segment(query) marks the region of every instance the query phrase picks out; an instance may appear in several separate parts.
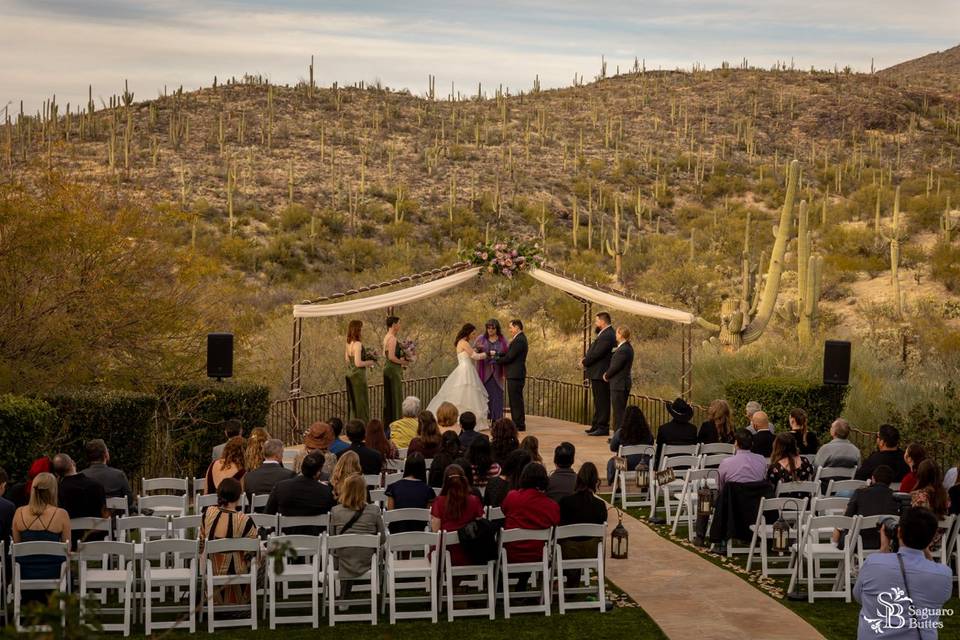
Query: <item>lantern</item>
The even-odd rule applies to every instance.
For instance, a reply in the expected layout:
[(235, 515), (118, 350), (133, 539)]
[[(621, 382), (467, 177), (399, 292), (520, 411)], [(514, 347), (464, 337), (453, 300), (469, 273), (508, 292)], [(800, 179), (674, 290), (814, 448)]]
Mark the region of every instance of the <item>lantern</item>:
[[(705, 480), (697, 495), (698, 503), (698, 516), (705, 517), (709, 517), (713, 510), (717, 497), (718, 491), (710, 487), (708, 480)], [(712, 472), (717, 474), (717, 478), (719, 481), (719, 471), (712, 469), (707, 472)]]
[[(780, 509), (778, 520), (772, 526), (772, 540), (773, 550), (782, 555), (789, 549), (790, 541), (790, 524), (784, 519), (783, 514), (784, 509)], [(799, 504), (795, 501), (791, 501), (794, 505), (794, 510), (795, 514)], [(787, 503), (783, 503), (785, 508)]]
[(648, 464), (644, 463), (640, 463), (636, 468), (636, 479), (637, 487), (643, 490), (648, 489), (650, 484), (650, 472)]
[(611, 557), (614, 559), (627, 559), (628, 555), (628, 541), (629, 535), (622, 523), (622, 514), (618, 509), (618, 523), (611, 533)]

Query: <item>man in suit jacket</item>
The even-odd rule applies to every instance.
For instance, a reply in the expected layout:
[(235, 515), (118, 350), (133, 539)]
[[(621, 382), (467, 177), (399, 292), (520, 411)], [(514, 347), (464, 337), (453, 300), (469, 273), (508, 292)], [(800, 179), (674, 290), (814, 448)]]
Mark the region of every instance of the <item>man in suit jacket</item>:
[(591, 428), (586, 430), (588, 435), (609, 435), (610, 410), (611, 406), (609, 383), (604, 380), (604, 375), (610, 367), (613, 351), (617, 343), (614, 329), (611, 325), (610, 315), (606, 312), (601, 312), (596, 315), (595, 324), (597, 335), (581, 362), (585, 372), (585, 377), (590, 380), (594, 404), (594, 413)]
[(631, 334), (629, 328), (622, 326), (617, 328), (616, 333), (618, 345), (612, 355), (610, 366), (602, 378), (609, 383), (612, 402), (614, 429), (619, 429), (622, 425), (622, 419), (627, 405), (632, 384), (632, 369), (634, 354), (630, 340)]
[(246, 492), (250, 495), (260, 494), (265, 495), (270, 494), (277, 483), (283, 480), (287, 480), (297, 476), (293, 471), (284, 467), (282, 463), (283, 449), (284, 449), (282, 441), (278, 439), (268, 439), (263, 446), (264, 460), (260, 467), (244, 475), (244, 485)]
[[(287, 516), (313, 516), (328, 513), (336, 503), (332, 490), (329, 485), (319, 482), (324, 462), (324, 456), (318, 452), (312, 452), (305, 457), (301, 465), (301, 475), (279, 482), (274, 486), (265, 509), (266, 513)], [(287, 530), (287, 534), (318, 535), (323, 531), (318, 527), (294, 527)]]
[(690, 421), (694, 415), (694, 409), (683, 398), (678, 398), (671, 402), (666, 402), (666, 410), (671, 417), (670, 421), (659, 426), (656, 435), (656, 447), (655, 468), (659, 469), (660, 460), (664, 445), (692, 445), (697, 444), (697, 428)]
[(233, 437), (242, 436), (242, 425), (240, 420), (230, 419), (223, 422), (225, 441), (222, 443), (215, 446), (212, 452), (212, 460), (217, 460), (221, 458), (227, 441), (228, 441)]
[(753, 452), (766, 458), (770, 458), (772, 452), (775, 435), (772, 430), (767, 414), (762, 411), (758, 411), (753, 414), (751, 419), (755, 432), (753, 446)]
[(509, 329), (512, 337), (506, 353), (499, 356), (496, 362), (504, 367), (505, 376), (507, 380), (507, 386), (512, 420), (519, 431), (525, 431), (525, 408), (523, 394), (526, 376), (526, 360), (528, 352), (528, 345), (526, 337), (523, 331), (523, 322), (519, 319), (510, 320)]

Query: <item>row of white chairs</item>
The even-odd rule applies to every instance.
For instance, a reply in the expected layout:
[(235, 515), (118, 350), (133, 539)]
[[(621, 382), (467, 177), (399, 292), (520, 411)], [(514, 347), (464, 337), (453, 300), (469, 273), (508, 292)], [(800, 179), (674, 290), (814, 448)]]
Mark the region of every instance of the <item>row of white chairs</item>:
[[(71, 590), (71, 559), (77, 562), (79, 594), (84, 603), (91, 592), (100, 591), (103, 603), (109, 590), (117, 592), (120, 608), (101, 610), (106, 615), (122, 614), (122, 622), (104, 622), (104, 630), (131, 633), (135, 603), (140, 602), (147, 636), (157, 629), (185, 628), (195, 632), (201, 593), (209, 631), (225, 627), (258, 627), (258, 598), (262, 595), (270, 628), (289, 623), (308, 623), (317, 628), (321, 611), (326, 609), (330, 626), (346, 621), (378, 622), (378, 595), (383, 610), (388, 608), (390, 624), (405, 618), (427, 618), (436, 623), (439, 611), (445, 602), (448, 620), (473, 614), (495, 618), (497, 596), (502, 598), (504, 617), (523, 612), (551, 613), (553, 593), (557, 595), (560, 614), (583, 607), (605, 611), (604, 565), (606, 525), (580, 524), (541, 530), (501, 530), (497, 558), (482, 565), (453, 565), (450, 548), (460, 543), (456, 532), (436, 533), (424, 531), (379, 535), (281, 535), (269, 537), (265, 544), (256, 539), (240, 538), (207, 541), (201, 554), (198, 540), (179, 538), (145, 539), (138, 543), (122, 541), (81, 542), (72, 556), (64, 542), (29, 542), (12, 544), (14, 620), (17, 629), (23, 631), (21, 597), (23, 590)], [(335, 557), (339, 551), (348, 549), (368, 549), (372, 558), (371, 569), (351, 582), (351, 592), (363, 597), (347, 599)], [(273, 556), (262, 564), (266, 572), (264, 589), (258, 590), (260, 564), (253, 560), (244, 574), (216, 575), (212, 555), (226, 552), (260, 556), (265, 550)], [(59, 576), (46, 580), (23, 579), (18, 559), (39, 555), (64, 558)], [(564, 559), (562, 541), (584, 537), (597, 539), (597, 556), (584, 559)], [(543, 542), (542, 556), (535, 562), (509, 562), (508, 544), (524, 541)], [(217, 588), (244, 587), (252, 594), (247, 605), (215, 605)], [(510, 593), (517, 573), (531, 573), (540, 578), (537, 592)], [(582, 587), (565, 587), (564, 571), (582, 570)], [(515, 597), (534, 595), (541, 601), (534, 605), (517, 605)], [(428, 606), (418, 610), (400, 610), (398, 605), (418, 602)], [(455, 582), (477, 589), (474, 594), (455, 592)], [(573, 594), (591, 594), (596, 599), (581, 601), (567, 600)], [(217, 618), (225, 611), (248, 613), (246, 617)], [(422, 596), (398, 596), (398, 591), (422, 590)], [(455, 603), (482, 602), (482, 607), (458, 608)], [(176, 614), (175, 619), (157, 620), (162, 614)], [(349, 610), (358, 605), (366, 610), (360, 614)], [(289, 609), (300, 609), (296, 615), (283, 615)], [(82, 603), (81, 619), (89, 613)], [(400, 520), (411, 514), (397, 514), (394, 520)], [(307, 596), (297, 602), (291, 596)], [(172, 589), (173, 603), (166, 597)], [(591, 572), (597, 581), (591, 585)]]

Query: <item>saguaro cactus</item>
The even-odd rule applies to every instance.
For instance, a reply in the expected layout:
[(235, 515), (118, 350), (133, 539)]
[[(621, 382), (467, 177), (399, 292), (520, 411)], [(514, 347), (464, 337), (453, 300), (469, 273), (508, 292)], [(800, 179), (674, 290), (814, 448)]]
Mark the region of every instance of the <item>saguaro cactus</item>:
[(615, 259), (615, 272), (618, 283), (623, 285), (622, 262), (622, 257), (629, 248), (631, 239), (631, 229), (628, 227), (625, 240), (621, 238), (621, 226), (622, 210), (620, 202), (618, 198), (614, 198), (614, 205), (613, 228), (610, 238), (605, 238), (605, 247), (608, 254)]
[(895, 192), (892, 224), (887, 233), (883, 233), (883, 239), (890, 245), (891, 281), (892, 289), (896, 311), (898, 316), (902, 317), (903, 313), (903, 301), (900, 289), (899, 276), (900, 243), (904, 238), (904, 233), (900, 226), (900, 186), (898, 185)]

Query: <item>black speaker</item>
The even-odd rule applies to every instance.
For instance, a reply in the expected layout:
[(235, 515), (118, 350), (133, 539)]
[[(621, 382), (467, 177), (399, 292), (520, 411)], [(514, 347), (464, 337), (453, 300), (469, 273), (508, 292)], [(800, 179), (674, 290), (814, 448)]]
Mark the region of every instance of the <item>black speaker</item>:
[(847, 341), (826, 340), (824, 347), (823, 383), (829, 385), (848, 385), (849, 377), (851, 357), (851, 343)]
[(229, 333), (210, 333), (207, 337), (207, 373), (208, 377), (220, 379), (232, 377), (233, 361), (233, 334)]

